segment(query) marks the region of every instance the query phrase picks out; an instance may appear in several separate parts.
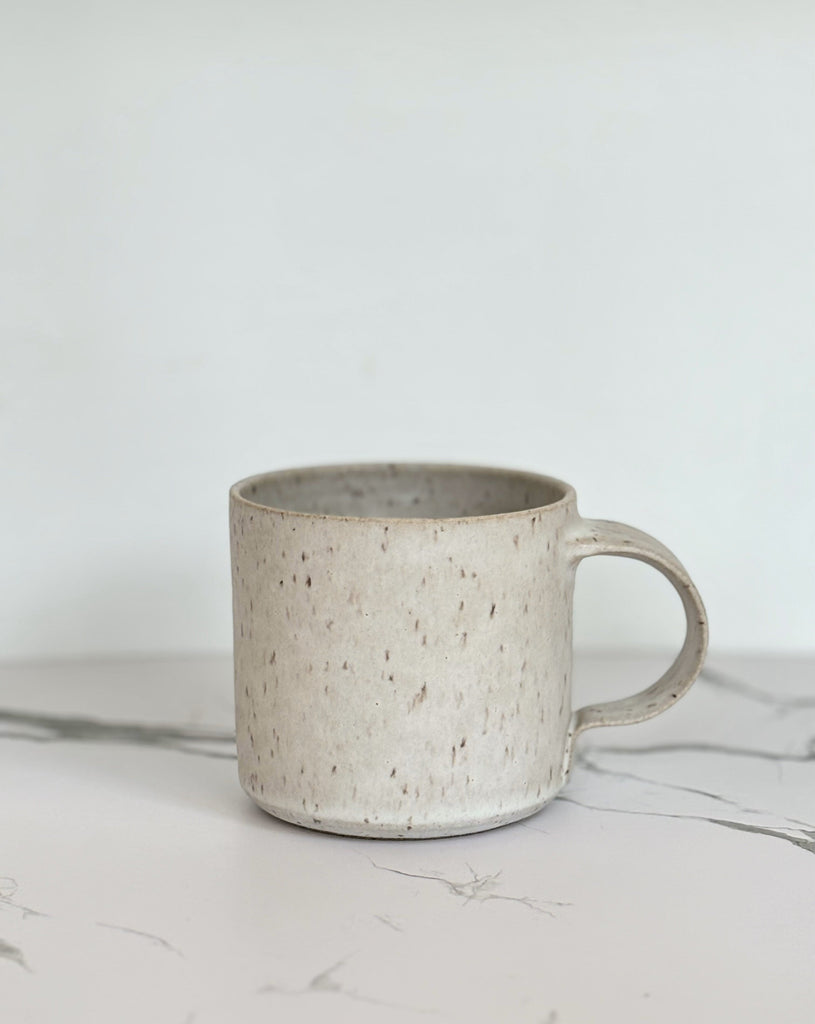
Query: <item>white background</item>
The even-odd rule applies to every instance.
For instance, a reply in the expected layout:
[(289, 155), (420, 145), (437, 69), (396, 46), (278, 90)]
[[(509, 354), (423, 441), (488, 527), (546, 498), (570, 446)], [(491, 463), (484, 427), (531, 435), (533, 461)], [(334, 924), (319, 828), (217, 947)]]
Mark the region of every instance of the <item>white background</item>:
[[(228, 648), (231, 638), (226, 508), (228, 484), (255, 471), (311, 462), (413, 458), (497, 463), (553, 473), (576, 485), (583, 514), (626, 520), (661, 537), (685, 561), (708, 604), (715, 647), (811, 649), (815, 638), (815, 404), (811, 395), (815, 368), (815, 7), (807, 2), (554, 2), (146, 1), (4, 4), (0, 64), (0, 436), (2, 443), (0, 654), (5, 657)], [(577, 640), (582, 646), (675, 645), (681, 634), (680, 606), (662, 577), (635, 562), (594, 559), (579, 570)]]

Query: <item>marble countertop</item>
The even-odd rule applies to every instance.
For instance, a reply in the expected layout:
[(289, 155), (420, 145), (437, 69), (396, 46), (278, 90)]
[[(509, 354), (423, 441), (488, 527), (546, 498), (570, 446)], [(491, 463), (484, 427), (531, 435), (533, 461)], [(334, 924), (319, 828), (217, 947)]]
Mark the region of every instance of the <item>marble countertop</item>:
[[(672, 711), (646, 724), (585, 734), (570, 782), (559, 799), (530, 820), (478, 835), (425, 841), (383, 841), (335, 837), (278, 822), (255, 807), (239, 788), (232, 739), (231, 663), (227, 657), (3, 666), (0, 670), (0, 1013), (4, 1022), (199, 1024), (288, 1022), (504, 1022), (532, 1024), (810, 1020), (815, 992), (815, 660), (712, 655), (700, 682)], [(669, 658), (582, 656), (576, 666), (576, 703), (625, 695), (655, 679)]]

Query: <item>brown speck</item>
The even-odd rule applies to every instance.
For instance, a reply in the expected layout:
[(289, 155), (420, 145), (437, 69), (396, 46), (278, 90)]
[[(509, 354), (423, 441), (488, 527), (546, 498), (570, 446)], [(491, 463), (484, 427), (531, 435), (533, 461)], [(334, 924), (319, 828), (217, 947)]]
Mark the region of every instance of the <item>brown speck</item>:
[(466, 737), (463, 737), (460, 742), (459, 746), (461, 747), (459, 748), (464, 748), (466, 744)]
[(273, 651), (270, 658), (269, 663), (271, 665), (275, 664), (276, 660), (276, 651)]
[(297, 579), (296, 574), (293, 574), (292, 579), (294, 584), (295, 583), (296, 585)]
[(394, 681), (394, 674), (392, 673), (391, 672), (388, 676), (388, 680), (390, 681)]
[(519, 545), (519, 535), (515, 534), (513, 538), (513, 542), (516, 549)]
[(464, 608), (464, 600), (460, 601), (459, 610), (460, 611), (462, 611)]
[(342, 667), (344, 670), (348, 670), (348, 662), (346, 659), (343, 663)]
[(454, 743), (452, 747), (452, 751), (451, 764), (455, 766), (456, 758), (456, 747)]
[(336, 764), (332, 766), (332, 770), (331, 773), (332, 775), (336, 774), (337, 770), (337, 766)]
[(468, 633), (466, 631), (461, 634), (461, 642), (462, 646), (466, 645)]
[(391, 772), (390, 775), (391, 778), (395, 777), (397, 769), (394, 767)]
[(382, 551), (385, 552), (387, 551), (387, 544), (383, 542), (380, 546)]
[(305, 552), (303, 551), (301, 554), (301, 561), (305, 562), (306, 558), (307, 557)]
[(327, 620), (326, 624), (326, 628), (330, 631), (332, 629), (334, 622), (334, 620)]
[(306, 577), (306, 585), (309, 589), (312, 585), (312, 579), (310, 575)]
[(427, 636), (425, 633), (422, 638), (422, 646), (426, 646), (427, 644)]
[(460, 570), (460, 574), (461, 578), (466, 578), (466, 573), (463, 567)]
[(403, 795), (407, 795), (408, 791), (408, 787), (406, 783), (405, 783), (402, 788), (402, 793)]
[(493, 618), (495, 614), (496, 608), (496, 603), (493, 603), (491, 607), (490, 614), (490, 618)]
[(409, 707), (409, 711), (414, 709), (417, 705), (422, 703), (425, 701), (427, 694), (427, 683), (424, 682), (419, 692), (414, 697)]
[(390, 658), (390, 654), (389, 650), (386, 650), (385, 653), (385, 661), (388, 661)]
[(415, 620), (414, 629), (416, 631), (418, 631), (419, 627), (419, 619), (417, 619)]

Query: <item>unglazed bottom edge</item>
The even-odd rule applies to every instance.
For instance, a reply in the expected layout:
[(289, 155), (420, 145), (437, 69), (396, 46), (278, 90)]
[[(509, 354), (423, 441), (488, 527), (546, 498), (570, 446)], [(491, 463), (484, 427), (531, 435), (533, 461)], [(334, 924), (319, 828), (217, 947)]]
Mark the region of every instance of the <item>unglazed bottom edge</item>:
[(542, 800), (538, 800), (532, 805), (523, 808), (506, 811), (484, 818), (472, 819), (463, 819), (436, 824), (426, 823), (410, 824), (403, 822), (383, 822), (347, 820), (333, 817), (308, 815), (260, 801), (254, 794), (246, 792), (252, 801), (265, 812), (276, 818), (311, 830), (352, 837), (378, 839), (427, 839), (459, 836), (488, 831), (532, 816), (553, 800), (557, 794), (556, 790)]

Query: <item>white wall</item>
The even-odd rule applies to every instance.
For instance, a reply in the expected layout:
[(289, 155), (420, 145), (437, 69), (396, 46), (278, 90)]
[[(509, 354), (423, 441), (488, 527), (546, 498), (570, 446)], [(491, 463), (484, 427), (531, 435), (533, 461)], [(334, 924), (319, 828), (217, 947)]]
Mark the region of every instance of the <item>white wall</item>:
[[(721, 647), (811, 648), (815, 639), (814, 467), (815, 273), (815, 7), (809, 2), (588, 2), (168, 0), (110, 4), (30, 0), (3, 14), (0, 139), (0, 429), (2, 437), (0, 652), (5, 658), (98, 652), (227, 648), (231, 639), (225, 492), (234, 479), (264, 469), (320, 461), (416, 458), (493, 462), (551, 472), (576, 484), (584, 514), (627, 520), (661, 537), (686, 562), (708, 603), (714, 644)], [(639, 564), (596, 559), (580, 568), (577, 638), (583, 645), (676, 644), (681, 630), (679, 604), (659, 576)]]

